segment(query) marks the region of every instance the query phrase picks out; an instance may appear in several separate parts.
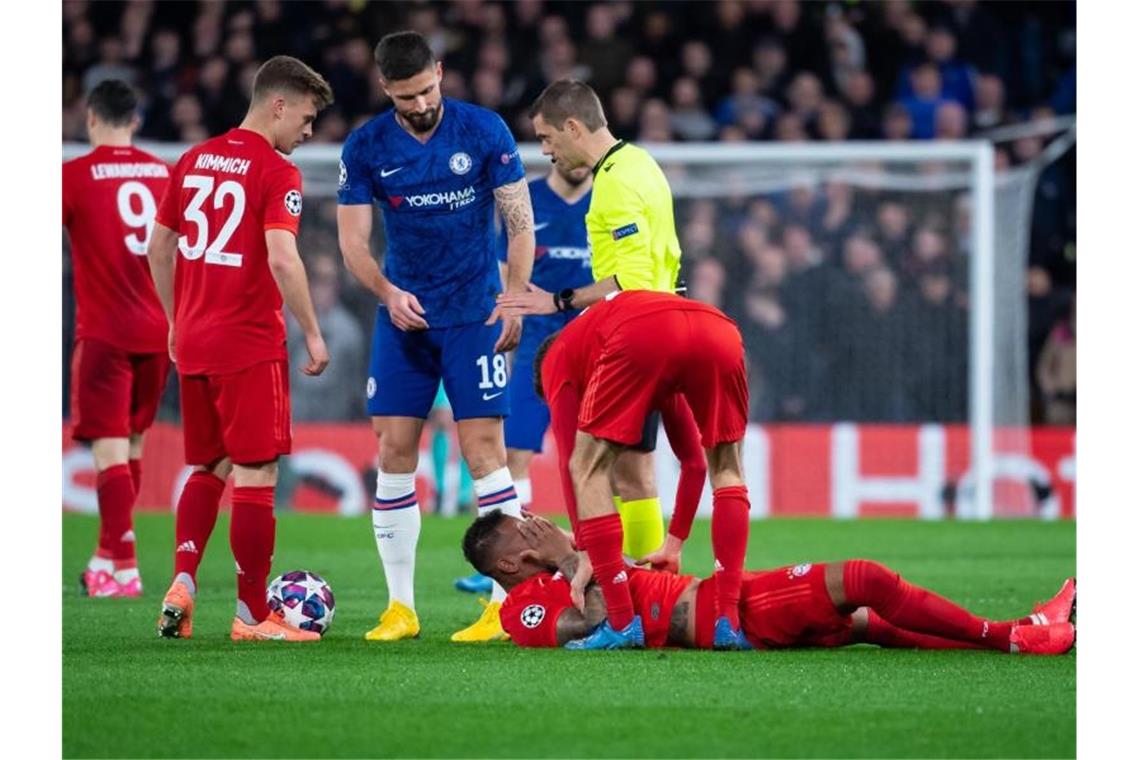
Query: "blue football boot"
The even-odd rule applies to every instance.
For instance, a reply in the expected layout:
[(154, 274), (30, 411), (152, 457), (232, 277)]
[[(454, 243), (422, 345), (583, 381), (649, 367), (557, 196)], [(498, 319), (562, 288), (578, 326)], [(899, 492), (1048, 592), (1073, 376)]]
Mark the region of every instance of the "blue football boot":
[(490, 577), (479, 573), (475, 573), (471, 575), (459, 578), (454, 581), (454, 585), (457, 590), (470, 593), (481, 594), (492, 594), (493, 581)]
[(598, 625), (586, 637), (568, 642), (564, 647), (573, 650), (605, 650), (635, 648), (644, 648), (645, 644), (644, 633), (640, 616), (634, 616), (633, 620), (621, 631), (616, 631), (607, 620)]
[(741, 630), (732, 628), (728, 617), (722, 616), (715, 622), (713, 648), (719, 650), (750, 650), (754, 647), (748, 641)]

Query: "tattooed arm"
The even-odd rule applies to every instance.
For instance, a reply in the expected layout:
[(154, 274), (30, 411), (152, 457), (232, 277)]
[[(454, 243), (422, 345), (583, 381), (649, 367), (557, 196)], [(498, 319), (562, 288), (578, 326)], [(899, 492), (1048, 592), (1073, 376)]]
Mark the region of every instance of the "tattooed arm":
[[(506, 288), (506, 293), (526, 293), (533, 266), (535, 250), (534, 221), (528, 186), (525, 178), (499, 187), (493, 191), (498, 211), (502, 218), (507, 232), (508, 242)], [(517, 346), (522, 330), (521, 316), (517, 314), (504, 314), (497, 304), (486, 323), (490, 325), (502, 318), (503, 328), (494, 350), (498, 352), (510, 351)]]
[(498, 211), (503, 221), (508, 240), (507, 269), (506, 288), (508, 292), (525, 291), (530, 279), (534, 261), (535, 245), (533, 212), (526, 178), (500, 186), (493, 191)]
[(569, 641), (585, 637), (606, 618), (606, 611), (604, 598), (600, 590), (595, 584), (591, 584), (586, 590), (584, 611), (580, 611), (574, 607), (568, 607), (561, 612), (558, 618), (556, 628), (558, 644), (563, 647)]

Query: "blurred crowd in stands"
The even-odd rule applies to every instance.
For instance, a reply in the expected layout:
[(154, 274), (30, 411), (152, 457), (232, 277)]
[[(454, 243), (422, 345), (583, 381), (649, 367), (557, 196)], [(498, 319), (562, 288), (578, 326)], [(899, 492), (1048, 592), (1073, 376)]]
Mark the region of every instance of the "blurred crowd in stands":
[[(135, 83), (146, 103), (140, 139), (193, 143), (239, 123), (259, 61), (282, 51), (305, 59), (328, 77), (337, 101), (316, 123), (315, 141), (333, 142), (388, 105), (377, 79), (371, 48), (387, 32), (410, 27), (425, 34), (444, 63), (443, 92), (499, 111), (522, 142), (534, 140), (525, 109), (548, 82), (568, 76), (586, 80), (600, 93), (614, 134), (642, 142), (731, 141), (945, 140), (974, 137), (999, 127), (1076, 111), (1076, 4), (973, 2), (806, 2), (763, 0), (676, 3), (602, 2), (361, 2), (354, 0), (311, 2), (88, 2), (63, 2), (63, 139), (83, 140), (84, 94), (98, 81), (115, 76)], [(754, 419), (765, 421), (965, 421), (968, 324), (963, 195), (942, 194), (927, 201), (832, 183), (732, 201), (678, 200), (677, 217), (690, 296), (720, 305), (740, 322), (753, 364)], [(1026, 292), (1029, 300), (1030, 366), (1034, 380), (1034, 419), (1067, 425), (1075, 421), (1075, 148), (1043, 171), (1035, 193)], [(376, 302), (345, 273), (336, 251), (334, 201), (307, 203), (302, 242), (334, 362), (310, 401), (295, 398), (296, 419), (363, 419), (362, 380)], [(1047, 140), (1039, 135), (997, 144), (998, 170), (1033, 162)]]

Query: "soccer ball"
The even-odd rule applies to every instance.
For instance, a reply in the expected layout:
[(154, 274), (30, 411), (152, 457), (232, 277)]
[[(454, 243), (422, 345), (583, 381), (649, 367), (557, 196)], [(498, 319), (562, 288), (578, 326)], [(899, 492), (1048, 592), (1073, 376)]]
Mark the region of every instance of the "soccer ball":
[(286, 573), (274, 579), (267, 588), (267, 600), (270, 610), (281, 612), (286, 623), (298, 628), (323, 634), (328, 631), (335, 613), (335, 602), (332, 590), (326, 582), (317, 574), (301, 570)]

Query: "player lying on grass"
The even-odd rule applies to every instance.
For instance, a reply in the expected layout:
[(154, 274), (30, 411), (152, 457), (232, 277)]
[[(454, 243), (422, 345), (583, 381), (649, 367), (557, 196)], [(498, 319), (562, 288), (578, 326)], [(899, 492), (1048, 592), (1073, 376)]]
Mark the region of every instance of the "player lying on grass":
[[(1076, 637), (1070, 618), (1075, 608), (1076, 580), (1067, 579), (1055, 597), (1023, 618), (1005, 621), (983, 619), (931, 591), (905, 581), (898, 573), (875, 561), (856, 559), (822, 564), (807, 563), (744, 574), (739, 610), (744, 635), (753, 648), (836, 647), (859, 643), (898, 648), (945, 649), (983, 649), (1034, 654), (1062, 654), (1070, 650)], [(508, 593), (500, 612), (503, 627), (518, 646), (555, 647), (580, 639), (605, 622), (605, 601), (598, 585), (588, 585), (581, 609), (572, 601), (570, 579), (578, 571), (579, 555), (565, 532), (538, 515), (521, 519), (494, 512), (477, 519), (464, 535), (464, 555), (476, 569), (494, 578)], [(643, 622), (646, 647), (712, 648), (715, 622), (716, 576), (702, 579), (670, 572), (628, 568), (628, 587)]]
[[(572, 481), (572, 488), (563, 488), (578, 544), (589, 555), (593, 573), (605, 597), (607, 619), (595, 632), (573, 646), (589, 649), (643, 646), (642, 622), (631, 600), (622, 553), (622, 525), (611, 501), (610, 474), (619, 454), (642, 438), (646, 418), (655, 410), (664, 411), (674, 401), (690, 409), (700, 441), (692, 447), (703, 448), (713, 493), (712, 544), (717, 570), (715, 645), (719, 648), (745, 648), (738, 612), (751, 509), (742, 471), (741, 446), (747, 421), (748, 393), (742, 338), (734, 322), (716, 308), (670, 294), (642, 290), (614, 293), (589, 308), (540, 349), (535, 364), (549, 408), (563, 482)], [(571, 580), (578, 594), (584, 588), (587, 575)]]

